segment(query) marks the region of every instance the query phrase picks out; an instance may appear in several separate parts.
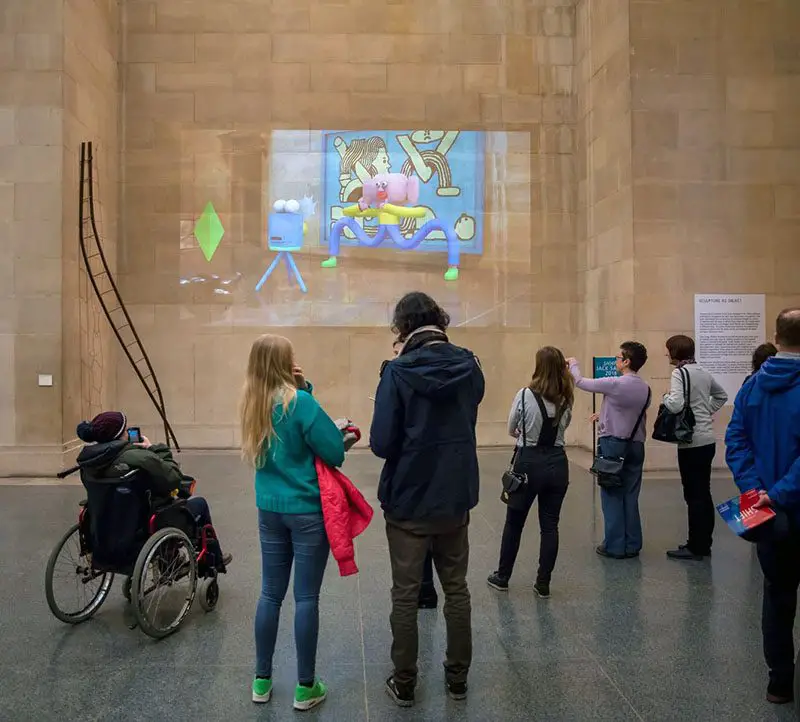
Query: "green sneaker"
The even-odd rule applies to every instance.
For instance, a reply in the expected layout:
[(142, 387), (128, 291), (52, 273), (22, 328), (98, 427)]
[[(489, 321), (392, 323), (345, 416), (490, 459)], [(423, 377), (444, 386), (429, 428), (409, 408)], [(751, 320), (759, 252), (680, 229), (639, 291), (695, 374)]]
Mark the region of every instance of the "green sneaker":
[(310, 710), (319, 705), (326, 699), (327, 693), (327, 687), (321, 680), (317, 679), (312, 687), (306, 687), (298, 684), (296, 688), (293, 707), (297, 710), (304, 711)]
[(450, 266), (447, 270), (444, 275), (444, 280), (449, 281), (455, 281), (459, 279), (459, 268), (456, 266)]
[(252, 685), (252, 701), (256, 703), (266, 703), (270, 701), (272, 692), (272, 679), (265, 679), (255, 678)]
[(332, 256), (327, 259), (321, 262), (321, 267), (326, 268), (337, 268), (337, 256)]

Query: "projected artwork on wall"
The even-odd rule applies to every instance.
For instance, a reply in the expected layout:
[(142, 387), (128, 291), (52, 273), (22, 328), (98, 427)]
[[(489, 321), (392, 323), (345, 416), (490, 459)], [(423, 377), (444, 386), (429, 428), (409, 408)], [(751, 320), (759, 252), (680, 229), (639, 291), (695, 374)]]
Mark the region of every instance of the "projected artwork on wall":
[[(530, 139), (523, 133), (446, 130), (336, 130), (274, 129), (264, 132), (230, 130), (187, 132), (184, 136), (182, 170), (179, 265), (183, 319), (204, 325), (268, 327), (293, 326), (388, 326), (394, 303), (406, 290), (425, 290), (440, 300), (452, 318), (452, 325), (502, 325), (528, 327), (535, 319), (528, 305), (517, 302), (530, 294), (536, 267), (531, 248), (531, 218)], [(173, 219), (165, 213), (153, 218), (153, 228), (172, 227)], [(165, 263), (176, 257), (164, 251)]]
[[(365, 213), (367, 202), (361, 201), (361, 216), (352, 213), (353, 223), (345, 226), (339, 238), (333, 233), (338, 221), (347, 216), (346, 209), (364, 198), (365, 185), (373, 179), (400, 174), (418, 181), (418, 196), (401, 200), (399, 205), (416, 207), (417, 213), (407, 212), (395, 217), (393, 225), (398, 226), (399, 235), (388, 234), (387, 243), (403, 249), (427, 252), (450, 252), (451, 259), (456, 238), (458, 253), (481, 254), (483, 250), (483, 204), (484, 142), (483, 133), (473, 131), (410, 130), (392, 131), (324, 132), (323, 210), (325, 242), (329, 245), (373, 245), (364, 240), (379, 237), (387, 214)], [(438, 222), (422, 238), (418, 232), (433, 220)]]

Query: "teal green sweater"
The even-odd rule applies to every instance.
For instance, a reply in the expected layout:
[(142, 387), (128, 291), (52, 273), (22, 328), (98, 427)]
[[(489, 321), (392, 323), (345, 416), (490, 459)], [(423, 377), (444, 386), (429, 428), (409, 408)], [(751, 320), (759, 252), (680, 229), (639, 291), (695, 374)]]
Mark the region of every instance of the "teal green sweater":
[(276, 435), (272, 440), (264, 465), (256, 470), (255, 479), (256, 504), (259, 509), (278, 513), (293, 514), (320, 513), (321, 509), (320, 493), (314, 458), (318, 457), (328, 465), (337, 467), (343, 464), (345, 456), (343, 434), (308, 391), (298, 391), (296, 401), (290, 405), (288, 412), (284, 416), (282, 404), (277, 404), (273, 412), (273, 422)]

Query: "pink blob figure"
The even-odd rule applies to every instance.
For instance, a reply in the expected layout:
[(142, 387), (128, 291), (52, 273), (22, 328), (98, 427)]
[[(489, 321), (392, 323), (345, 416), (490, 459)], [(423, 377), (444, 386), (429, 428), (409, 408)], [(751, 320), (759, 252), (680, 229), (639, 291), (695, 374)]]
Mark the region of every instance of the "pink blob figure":
[(380, 209), (386, 202), (398, 205), (416, 205), (419, 198), (419, 182), (416, 176), (409, 177), (400, 173), (392, 174), (379, 174), (365, 181), (363, 188), (363, 194), (358, 204), (362, 211), (371, 206)]

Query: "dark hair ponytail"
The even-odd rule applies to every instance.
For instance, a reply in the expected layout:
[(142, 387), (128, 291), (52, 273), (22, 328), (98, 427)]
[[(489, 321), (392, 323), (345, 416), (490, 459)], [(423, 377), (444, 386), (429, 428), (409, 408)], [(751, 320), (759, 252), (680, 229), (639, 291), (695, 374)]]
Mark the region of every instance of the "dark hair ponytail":
[(77, 426), (76, 433), (79, 439), (87, 443), (92, 443), (96, 440), (94, 436), (92, 424), (86, 421), (82, 421)]

